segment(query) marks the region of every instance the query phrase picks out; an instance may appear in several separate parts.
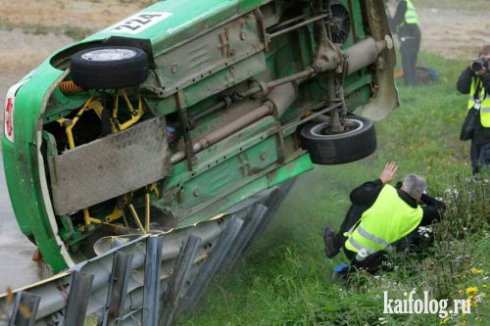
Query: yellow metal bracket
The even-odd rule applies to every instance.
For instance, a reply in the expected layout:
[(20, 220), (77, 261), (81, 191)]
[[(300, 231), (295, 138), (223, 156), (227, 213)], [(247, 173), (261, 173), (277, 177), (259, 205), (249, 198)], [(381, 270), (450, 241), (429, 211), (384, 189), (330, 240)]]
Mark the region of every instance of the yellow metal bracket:
[(102, 221), (96, 218), (94, 218), (91, 216), (88, 208), (87, 208), (83, 210), (83, 215), (84, 221), (86, 225), (93, 224), (101, 224), (102, 222)]
[(120, 95), (118, 91), (115, 97), (114, 106), (112, 114), (113, 127), (114, 131), (118, 131), (125, 130), (129, 128), (138, 122), (143, 116), (145, 112), (142, 98), (140, 95), (138, 98), (138, 105), (136, 109), (135, 109), (128, 96), (125, 90), (121, 90), (120, 92), (127, 106), (131, 116), (126, 122), (120, 123), (118, 118), (119, 108), (119, 99)]

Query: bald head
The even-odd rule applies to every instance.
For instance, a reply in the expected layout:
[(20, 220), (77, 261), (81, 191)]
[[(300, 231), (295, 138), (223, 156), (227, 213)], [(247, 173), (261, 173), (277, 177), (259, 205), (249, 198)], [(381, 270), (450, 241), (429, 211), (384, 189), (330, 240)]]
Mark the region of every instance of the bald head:
[(401, 190), (402, 190), (408, 194), (413, 198), (419, 201), (420, 201), (422, 194), (426, 191), (427, 187), (427, 184), (424, 178), (414, 174), (410, 174), (405, 177), (402, 184)]

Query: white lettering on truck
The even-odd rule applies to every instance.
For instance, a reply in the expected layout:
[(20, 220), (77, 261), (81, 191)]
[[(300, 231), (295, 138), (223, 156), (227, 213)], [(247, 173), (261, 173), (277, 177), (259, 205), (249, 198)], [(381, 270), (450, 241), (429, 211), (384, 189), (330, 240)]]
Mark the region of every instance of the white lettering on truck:
[(113, 26), (108, 29), (115, 32), (121, 32), (129, 34), (135, 34), (139, 33), (171, 16), (172, 14), (168, 12), (142, 12), (129, 17)]

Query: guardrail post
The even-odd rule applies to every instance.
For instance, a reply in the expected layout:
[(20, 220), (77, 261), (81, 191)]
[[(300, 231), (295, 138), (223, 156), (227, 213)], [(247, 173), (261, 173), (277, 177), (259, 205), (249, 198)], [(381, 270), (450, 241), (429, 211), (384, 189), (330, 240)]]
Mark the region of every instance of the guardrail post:
[(257, 204), (251, 211), (249, 216), (243, 229), (237, 237), (229, 250), (226, 260), (222, 265), (222, 269), (225, 271), (230, 270), (236, 263), (240, 257), (247, 247), (254, 235), (258, 232), (261, 225), (264, 217), (268, 211), (268, 208), (262, 204)]
[(285, 196), (286, 196), (293, 184), (292, 182), (290, 186), (289, 184), (286, 189), (279, 188), (273, 191), (273, 192), (265, 202), (263, 205), (267, 207), (268, 211), (266, 215), (261, 222), (259, 226), (256, 234), (252, 240), (266, 229), (271, 219), (273, 214), (275, 214)]
[(11, 315), (9, 321), (8, 326), (34, 326), (35, 321), (37, 313), (41, 299), (41, 297), (36, 295), (25, 292), (21, 292), (16, 295)]
[(244, 251), (246, 251), (249, 245), (254, 242), (259, 235), (263, 233), (270, 223), (275, 213), (276, 215), (277, 210), (284, 199), (288, 194), (294, 185), (296, 181), (294, 179), (285, 183), (275, 190), (273, 192), (265, 202), (264, 205), (268, 208), (268, 212), (266, 214), (262, 219), (258, 227), (256, 232), (255, 232), (245, 248)]
[(209, 258), (205, 261), (200, 269), (198, 274), (190, 286), (184, 302), (184, 309), (193, 309), (199, 300), (202, 294), (209, 284), (212, 278), (222, 264), (232, 245), (236, 239), (243, 225), (243, 220), (233, 217), (227, 222), (228, 223), (217, 241), (215, 247), (210, 254)]
[(179, 254), (175, 263), (171, 279), (169, 280), (168, 287), (164, 300), (162, 300), (162, 313), (160, 321), (160, 325), (165, 326), (171, 325), (173, 323), (179, 308), (179, 304), (186, 290), (186, 284), (189, 280), (191, 270), (195, 261), (202, 242), (201, 238), (193, 235), (190, 235), (185, 244), (180, 249)]
[(147, 244), (147, 249), (145, 263), (144, 290), (142, 320), (144, 326), (157, 326), (159, 318), (160, 285), (160, 273), (161, 261), (162, 239), (157, 236), (148, 237)]
[(115, 326), (119, 324), (118, 318), (121, 316), (121, 311), (124, 307), (126, 299), (128, 283), (132, 258), (132, 256), (123, 252), (118, 252), (114, 255), (111, 275), (106, 304), (103, 317), (103, 326)]
[(91, 289), (94, 277), (93, 275), (84, 273), (78, 271), (74, 271), (71, 276), (70, 287), (67, 303), (65, 311), (63, 326), (83, 326), (85, 321), (89, 298), (91, 293)]

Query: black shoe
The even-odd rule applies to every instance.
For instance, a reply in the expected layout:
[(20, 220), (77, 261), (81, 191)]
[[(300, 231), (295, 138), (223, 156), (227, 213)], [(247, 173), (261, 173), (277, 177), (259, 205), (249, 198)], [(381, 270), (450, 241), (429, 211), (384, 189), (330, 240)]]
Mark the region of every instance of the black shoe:
[(336, 234), (331, 228), (327, 226), (324, 231), (324, 232), (325, 253), (328, 258), (332, 258), (336, 256), (339, 253), (340, 249), (337, 245), (336, 247), (335, 238), (336, 240)]

